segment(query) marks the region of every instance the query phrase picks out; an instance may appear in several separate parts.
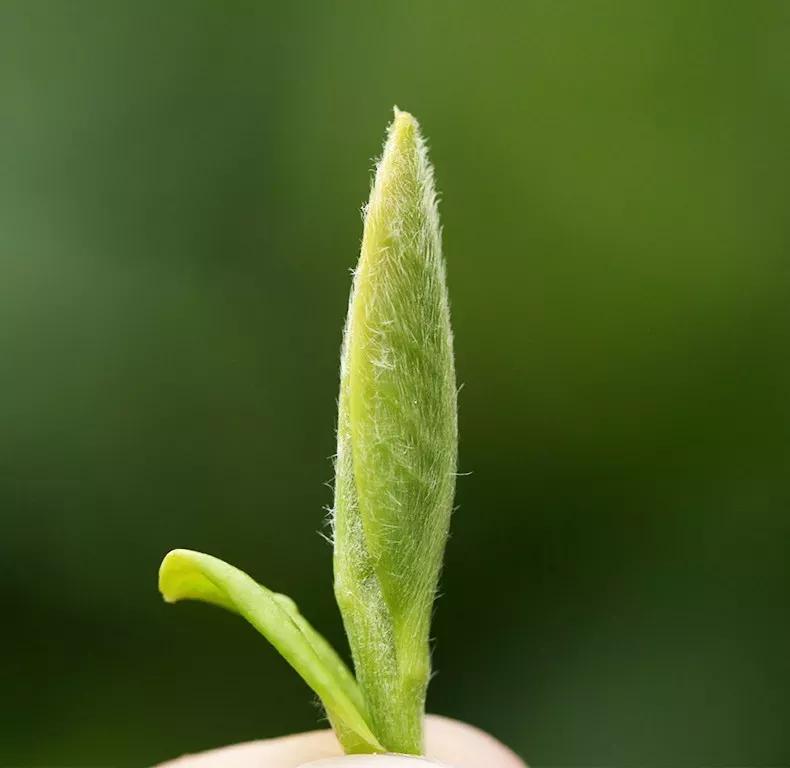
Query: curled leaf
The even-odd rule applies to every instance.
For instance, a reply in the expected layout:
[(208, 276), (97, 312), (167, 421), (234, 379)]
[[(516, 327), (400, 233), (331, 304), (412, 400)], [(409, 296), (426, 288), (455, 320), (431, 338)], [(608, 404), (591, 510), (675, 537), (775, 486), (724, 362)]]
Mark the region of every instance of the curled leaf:
[(384, 750), (368, 725), (364, 699), (350, 671), (323, 637), (302, 617), (293, 601), (285, 595), (275, 593), (258, 584), (244, 572), (212, 556), (189, 550), (172, 550), (162, 562), (159, 575), (159, 588), (166, 601), (173, 602), (186, 599), (207, 602), (237, 613), (244, 617), (270, 642), (320, 698), (346, 752), (375, 752)]

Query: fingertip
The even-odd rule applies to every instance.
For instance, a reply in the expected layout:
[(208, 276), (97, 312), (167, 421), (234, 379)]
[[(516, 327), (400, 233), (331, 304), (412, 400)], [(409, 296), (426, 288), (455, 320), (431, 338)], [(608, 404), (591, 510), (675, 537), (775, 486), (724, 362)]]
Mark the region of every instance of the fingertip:
[(248, 742), (191, 755), (186, 755), (159, 765), (158, 768), (297, 768), (311, 761), (342, 755), (342, 750), (331, 730), (323, 730), (291, 735), (267, 740)]
[(351, 755), (343, 757), (319, 760), (304, 764), (298, 768), (425, 768), (429, 766), (440, 768), (439, 764), (420, 757), (392, 755)]
[(526, 768), (524, 761), (513, 751), (489, 734), (474, 726), (439, 715), (429, 715), (426, 719), (426, 755), (442, 764), (454, 766), (454, 768)]
[(430, 766), (451, 766), (455, 768), (526, 768), (525, 763), (513, 752), (493, 737), (477, 728), (446, 717), (431, 715), (426, 718), (426, 758), (386, 755), (367, 755), (343, 756), (340, 746), (331, 730), (309, 732), (264, 741), (250, 742), (179, 758), (160, 765), (159, 768), (308, 768), (368, 768), (426, 768)]

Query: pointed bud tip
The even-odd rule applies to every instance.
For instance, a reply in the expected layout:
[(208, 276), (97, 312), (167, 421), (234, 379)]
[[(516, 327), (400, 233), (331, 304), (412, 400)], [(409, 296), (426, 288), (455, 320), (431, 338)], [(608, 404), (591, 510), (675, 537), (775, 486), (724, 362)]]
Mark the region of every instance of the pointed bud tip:
[(419, 124), (417, 120), (411, 113), (401, 110), (395, 105), (393, 111), (394, 115), (393, 120), (389, 127), (390, 136), (400, 140), (408, 139), (411, 136), (419, 132)]

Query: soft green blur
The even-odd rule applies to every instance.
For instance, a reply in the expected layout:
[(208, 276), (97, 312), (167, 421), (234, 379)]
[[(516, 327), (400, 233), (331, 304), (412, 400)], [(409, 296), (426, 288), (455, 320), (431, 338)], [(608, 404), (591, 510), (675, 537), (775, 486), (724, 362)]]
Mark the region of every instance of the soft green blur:
[(0, 765), (139, 766), (186, 751), (314, 727), (318, 716), (307, 688), (245, 621), (198, 605), (165, 606), (156, 589), (156, 566), (173, 545), (211, 551), (293, 597), (318, 630), (344, 648), (331, 582), (331, 549), (321, 537), (332, 469), (340, 339), (372, 163), (394, 103), (419, 115), (437, 169), (460, 383), (461, 479), (433, 633), (436, 638), (429, 709), (475, 722), (511, 744), (535, 765), (790, 764), (790, 261), (790, 5), (781, 2), (659, 1), (302, 3), (5, 0), (0, 12)]

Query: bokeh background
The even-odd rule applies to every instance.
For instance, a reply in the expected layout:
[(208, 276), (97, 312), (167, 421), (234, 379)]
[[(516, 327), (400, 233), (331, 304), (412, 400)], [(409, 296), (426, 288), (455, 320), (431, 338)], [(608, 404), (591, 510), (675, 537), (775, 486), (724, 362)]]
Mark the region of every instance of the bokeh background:
[(5, 2), (0, 16), (0, 765), (140, 766), (187, 751), (314, 727), (320, 716), (306, 688), (258, 635), (239, 619), (202, 605), (165, 606), (155, 590), (159, 558), (175, 545), (213, 552), (296, 598), (305, 613), (335, 644), (345, 647), (331, 588), (331, 549), (320, 536), (330, 492), (339, 343), (370, 174), (394, 105), (416, 112), (429, 136), (440, 185), (461, 394), (462, 477), (435, 624), (435, 666), (429, 709), (475, 722), (506, 741), (536, 765), (773, 765), (790, 763), (790, 237), (790, 4), (778, 2), (340, 2)]

